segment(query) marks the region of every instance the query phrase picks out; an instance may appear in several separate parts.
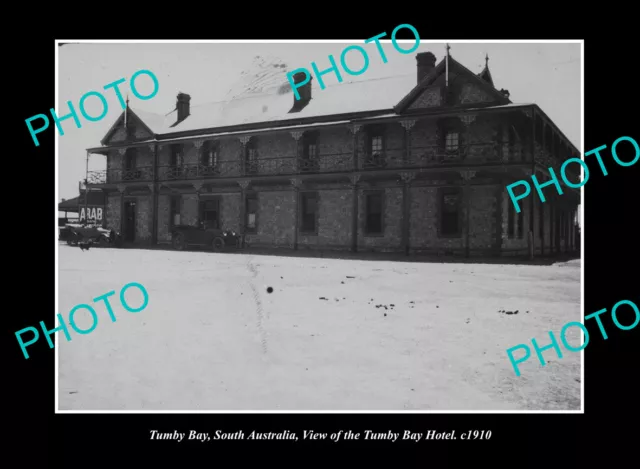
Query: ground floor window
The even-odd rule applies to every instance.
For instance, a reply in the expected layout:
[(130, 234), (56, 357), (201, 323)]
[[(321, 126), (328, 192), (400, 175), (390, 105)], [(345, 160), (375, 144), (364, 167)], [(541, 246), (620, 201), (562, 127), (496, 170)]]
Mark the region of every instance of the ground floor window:
[(169, 221), (170, 229), (177, 225), (180, 225), (180, 211), (181, 199), (178, 197), (170, 197), (170, 219)]
[(365, 233), (368, 235), (379, 235), (384, 233), (384, 191), (377, 191), (375, 192), (368, 192), (365, 196)]
[(258, 199), (257, 194), (251, 194), (247, 195), (245, 203), (245, 211), (246, 215), (245, 228), (246, 232), (251, 233), (257, 233), (257, 221), (258, 203)]
[(316, 192), (302, 192), (300, 195), (300, 232), (309, 233), (317, 233), (317, 203), (318, 197)]

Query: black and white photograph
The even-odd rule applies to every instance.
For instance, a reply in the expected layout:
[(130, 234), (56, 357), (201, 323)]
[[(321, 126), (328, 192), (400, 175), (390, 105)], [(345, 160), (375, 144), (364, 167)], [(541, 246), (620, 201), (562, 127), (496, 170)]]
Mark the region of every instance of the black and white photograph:
[[(579, 327), (568, 329), (560, 342), (563, 325), (583, 321), (583, 205), (580, 188), (570, 189), (559, 179), (564, 161), (583, 157), (583, 41), (468, 41), (389, 40), (389, 35), (377, 42), (303, 41), (68, 41), (57, 44), (56, 123), (52, 118), (48, 132), (65, 132), (56, 136), (58, 235), (56, 242), (56, 309), (69, 328), (56, 334), (56, 413), (195, 412), (364, 412), (431, 413), (436, 412), (583, 413), (583, 351), (568, 351), (565, 342), (577, 350), (584, 339)], [(562, 170), (574, 184), (581, 179), (580, 164)], [(50, 329), (59, 326), (59, 317), (48, 311), (42, 315)], [(507, 189), (517, 181), (528, 181), (530, 195), (523, 197), (524, 185)]]

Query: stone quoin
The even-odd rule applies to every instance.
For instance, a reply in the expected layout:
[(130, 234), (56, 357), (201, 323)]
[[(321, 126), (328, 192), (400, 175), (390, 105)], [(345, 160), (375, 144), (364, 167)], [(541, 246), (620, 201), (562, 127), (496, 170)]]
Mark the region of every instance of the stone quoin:
[[(80, 98), (79, 105), (80, 112), (85, 119), (90, 122), (97, 122), (103, 119), (108, 113), (108, 104), (106, 99), (100, 92), (94, 91), (89, 91)], [(138, 70), (130, 79), (130, 88), (135, 97), (141, 100), (147, 100), (151, 99), (157, 95), (159, 88), (159, 83), (157, 78), (150, 70)], [(36, 135), (49, 128), (49, 118), (44, 114), (37, 114), (25, 120), (28, 129), (36, 147), (40, 145)], [(83, 128), (78, 115), (73, 105), (72, 101), (66, 101), (71, 113), (59, 117), (56, 113), (55, 109), (51, 107), (50, 112), (61, 137), (65, 134), (62, 128), (61, 122), (72, 117), (77, 128)], [(135, 80), (141, 75), (146, 75), (150, 77), (153, 83), (155, 89), (150, 94), (145, 96), (139, 93), (135, 85)], [(86, 112), (85, 105), (86, 100), (91, 97), (95, 97), (101, 102), (103, 109), (101, 114), (97, 116), (91, 116)], [(125, 77), (107, 84), (103, 88), (104, 90), (113, 89), (118, 99), (122, 109), (126, 109), (127, 105), (118, 86), (126, 81)], [(31, 122), (37, 119), (41, 119), (45, 122), (41, 128), (34, 129)]]
[[(561, 177), (565, 185), (572, 189), (577, 189), (585, 185), (589, 178), (589, 169), (585, 161), (579, 158), (569, 158), (561, 165)], [(629, 167), (636, 163), (640, 158), (640, 146), (632, 137), (624, 136), (619, 138), (612, 144), (611, 153), (617, 164), (624, 167)], [(531, 193), (531, 187), (529, 183), (523, 179), (507, 186), (507, 190), (518, 214), (522, 211), (517, 201), (528, 197)], [(531, 176), (534, 185), (542, 203), (547, 202), (541, 190), (541, 189), (550, 185), (554, 184), (559, 195), (564, 195), (556, 174), (551, 166), (548, 170), (551, 176), (551, 180), (541, 184), (537, 179), (535, 175)], [(616, 151), (618, 144), (623, 141), (626, 141), (632, 144), (635, 150), (635, 157), (630, 161), (621, 161)], [(584, 176), (582, 180), (576, 183), (569, 181), (566, 175), (566, 167), (572, 163), (580, 164), (584, 171)], [(609, 175), (598, 151), (606, 149), (606, 144), (595, 149), (585, 153), (585, 157), (595, 153), (596, 158), (604, 176)], [(525, 192), (517, 196), (513, 193), (512, 188), (519, 185), (525, 186)]]
[[(350, 75), (355, 76), (361, 75), (369, 68), (370, 60), (367, 52), (362, 46), (356, 45), (351, 45), (343, 49), (340, 58), (340, 62), (345, 72)], [(412, 26), (408, 24), (401, 24), (392, 31), (391, 40), (393, 47), (400, 53), (405, 55), (413, 53), (420, 46), (420, 38), (417, 30)], [(310, 82), (312, 76), (309, 70), (305, 68), (299, 68), (287, 73), (287, 78), (298, 101), (304, 98), (299, 94), (298, 89)], [(333, 55), (328, 56), (331, 67), (321, 71), (318, 68), (316, 62), (312, 62), (311, 67), (323, 91), (326, 87), (321, 76), (334, 72), (339, 83), (343, 82), (343, 78), (339, 70)], [(409, 29), (415, 36), (416, 42), (410, 49), (403, 49), (398, 45), (396, 35), (400, 29)], [(353, 70), (348, 66), (346, 61), (348, 52), (356, 51), (361, 55), (364, 62), (360, 70)], [(365, 44), (375, 42), (378, 51), (384, 64), (388, 62), (387, 58), (380, 42), (381, 38), (385, 37), (388, 33), (384, 32), (364, 41)], [(301, 78), (302, 74), (306, 78)]]
[[(80, 304), (73, 307), (69, 314), (69, 323), (74, 331), (82, 336), (94, 331), (98, 324), (98, 315), (95, 309), (89, 304)], [(125, 284), (120, 292), (119, 298), (122, 305), (125, 310), (132, 313), (138, 313), (147, 307), (149, 300), (149, 296), (147, 291), (144, 286), (136, 282)], [(40, 335), (37, 329), (33, 327), (27, 327), (15, 333), (15, 334), (25, 359), (30, 358), (26, 350), (26, 347), (33, 344), (38, 341)], [(46, 327), (44, 321), (40, 321), (40, 325), (50, 348), (54, 348), (54, 344), (50, 337), (53, 333), (62, 330), (68, 342), (71, 341), (71, 336), (61, 314), (56, 315), (61, 326), (50, 331)], [(125, 299), (125, 292), (133, 286), (141, 291), (144, 298), (142, 305), (136, 308), (130, 306)], [(80, 310), (84, 310), (88, 311), (92, 318), (92, 325), (87, 329), (81, 329), (76, 323), (75, 316)], [(115, 294), (115, 289), (93, 299), (93, 302), (104, 301), (106, 309), (112, 322), (116, 322), (116, 317), (108, 298)], [(20, 336), (29, 331), (34, 333), (34, 338), (25, 343)]]
[[(580, 352), (589, 344), (589, 334), (587, 328), (580, 322), (573, 321), (564, 325), (560, 333), (561, 340), (566, 349), (571, 352)], [(621, 300), (612, 307), (611, 314), (614, 323), (619, 329), (627, 331), (636, 327), (640, 322), (640, 311), (635, 303), (628, 300)], [(510, 348), (506, 351), (517, 377), (521, 375), (517, 365), (526, 361), (531, 357), (531, 350), (527, 344), (520, 344)], [(554, 348), (559, 359), (563, 359), (563, 355), (557, 340), (552, 331), (548, 332), (552, 343), (541, 348), (535, 339), (532, 339), (532, 343), (542, 367), (546, 366), (546, 362), (542, 356), (542, 352)], [(618, 308), (623, 305), (627, 305), (631, 307), (635, 314), (635, 321), (630, 325), (625, 325), (621, 324), (618, 318), (617, 313)], [(566, 338), (566, 332), (571, 327), (579, 327), (585, 336), (582, 345), (575, 347), (570, 345)], [(599, 316), (608, 310), (605, 308), (589, 315), (585, 317), (585, 321), (591, 318), (595, 318), (604, 340), (608, 340), (608, 336), (606, 332)], [(524, 357), (514, 361), (513, 351), (518, 349), (524, 349), (525, 353)]]

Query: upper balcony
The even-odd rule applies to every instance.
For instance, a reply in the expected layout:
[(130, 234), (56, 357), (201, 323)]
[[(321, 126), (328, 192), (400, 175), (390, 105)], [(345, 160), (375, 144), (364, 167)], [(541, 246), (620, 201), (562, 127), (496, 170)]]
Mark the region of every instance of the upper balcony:
[(531, 160), (526, 151), (518, 144), (512, 146), (495, 143), (475, 143), (460, 146), (454, 149), (445, 149), (440, 145), (420, 146), (412, 146), (408, 151), (404, 149), (388, 149), (378, 154), (358, 153), (355, 165), (353, 153), (321, 154), (312, 159), (289, 157), (265, 158), (249, 160), (218, 161), (215, 165), (195, 164), (167, 165), (157, 167), (157, 178), (153, 167), (149, 166), (126, 169), (115, 169), (87, 172), (87, 183), (96, 185), (135, 182), (142, 182), (214, 179), (248, 177), (281, 176), (312, 174), (346, 173), (356, 171), (402, 170), (407, 169), (435, 168), (445, 166), (463, 166), (489, 164), (501, 164), (507, 161), (519, 163)]

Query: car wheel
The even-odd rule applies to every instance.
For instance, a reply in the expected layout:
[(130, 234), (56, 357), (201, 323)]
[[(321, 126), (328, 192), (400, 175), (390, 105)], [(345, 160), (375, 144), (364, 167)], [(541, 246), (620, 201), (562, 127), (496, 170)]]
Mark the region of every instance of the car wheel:
[(109, 239), (105, 236), (103, 235), (104, 236), (100, 236), (98, 240), (98, 245), (101, 247), (107, 247), (111, 244), (110, 243)]
[(212, 245), (213, 251), (217, 252), (222, 250), (225, 244), (223, 239), (219, 237), (215, 237), (213, 240)]
[(177, 234), (173, 239), (173, 245), (175, 249), (180, 251), (184, 250), (185, 246), (184, 235), (180, 234)]

